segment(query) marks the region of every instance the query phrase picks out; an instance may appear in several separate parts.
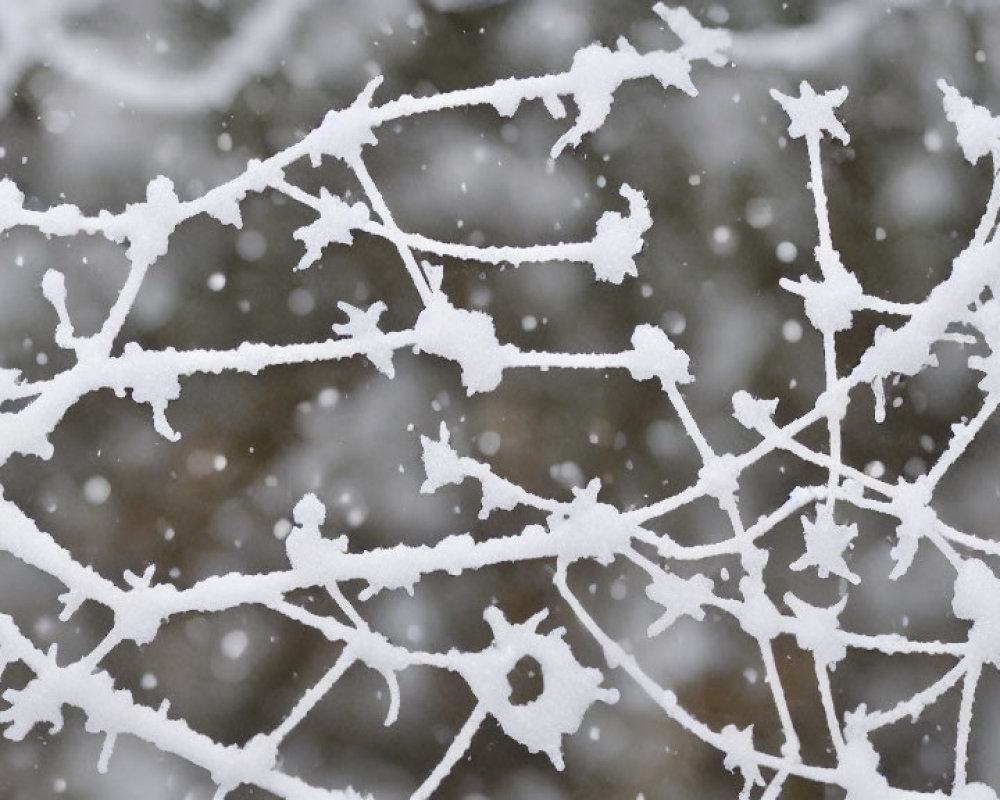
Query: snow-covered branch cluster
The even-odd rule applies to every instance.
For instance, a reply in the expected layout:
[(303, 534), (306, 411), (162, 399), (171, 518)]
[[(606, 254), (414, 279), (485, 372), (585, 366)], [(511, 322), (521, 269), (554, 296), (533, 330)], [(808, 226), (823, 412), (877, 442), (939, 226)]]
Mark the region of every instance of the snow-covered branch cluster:
[[(1000, 580), (984, 558), (1000, 554), (998, 543), (954, 528), (938, 515), (934, 491), (1000, 405), (1000, 270), (995, 232), (1000, 189), (994, 188), (979, 228), (946, 277), (921, 303), (901, 303), (869, 294), (835, 248), (820, 162), (826, 138), (850, 141), (836, 110), (849, 99), (846, 87), (820, 93), (803, 81), (797, 96), (772, 92), (789, 119), (788, 135), (805, 141), (818, 231), (817, 271), (781, 285), (798, 296), (823, 343), (825, 388), (809, 411), (780, 423), (779, 400), (739, 391), (731, 398), (735, 419), (755, 436), (753, 447), (720, 453), (684, 396), (699, 367), (658, 326), (640, 325), (620, 352), (574, 353), (527, 350), (502, 340), (488, 311), (463, 309), (444, 291), (445, 261), (520, 267), (551, 261), (571, 262), (616, 286), (638, 274), (636, 259), (655, 220), (640, 187), (620, 185), (621, 204), (600, 217), (590, 240), (537, 246), (484, 246), (441, 241), (401, 228), (366, 164), (386, 126), (408, 117), (473, 106), (491, 106), (504, 118), (536, 99), (566, 127), (549, 154), (557, 159), (603, 125), (621, 84), (646, 77), (695, 97), (694, 65), (725, 65), (728, 36), (660, 3), (653, 10), (681, 42), (675, 50), (640, 52), (623, 38), (613, 50), (596, 44), (580, 50), (566, 72), (419, 97), (378, 101), (379, 79), (298, 142), (194, 200), (182, 200), (166, 177), (150, 182), (145, 201), (91, 216), (68, 204), (33, 211), (13, 181), (0, 181), (0, 231), (27, 227), (50, 237), (100, 236), (125, 248), (129, 272), (101, 327), (90, 336), (77, 333), (64, 274), (50, 268), (39, 287), (57, 317), (55, 343), (72, 354), (73, 364), (47, 380), (27, 380), (14, 369), (0, 369), (0, 465), (21, 456), (60, 457), (50, 437), (84, 396), (108, 390), (150, 408), (154, 430), (173, 443), (185, 433), (170, 423), (171, 409), (191, 376), (257, 372), (279, 365), (365, 359), (388, 380), (394, 377), (394, 355), (403, 349), (453, 362), (469, 395), (492, 392), (511, 370), (596, 370), (625, 370), (635, 381), (655, 381), (700, 458), (696, 479), (640, 507), (621, 509), (600, 499), (602, 484), (596, 477), (568, 501), (538, 495), (454, 447), (448, 425), (422, 436), (425, 494), (470, 479), (482, 488), (481, 518), (518, 509), (538, 518), (515, 532), (490, 538), (443, 534), (435, 544), (365, 548), (331, 532), (324, 504), (312, 493), (298, 500), (284, 545), (288, 563), (271, 572), (219, 574), (180, 589), (150, 568), (117, 581), (80, 562), (13, 501), (0, 499), (0, 549), (63, 584), (62, 621), (90, 601), (110, 610), (114, 620), (100, 644), (75, 661), (38, 647), (10, 616), (0, 615), (0, 665), (22, 664), (33, 675), (21, 689), (6, 689), (0, 718), (7, 739), (20, 739), (43, 723), (59, 730), (66, 705), (83, 711), (87, 730), (105, 737), (98, 769), (107, 769), (117, 738), (133, 735), (208, 771), (221, 798), (244, 783), (290, 798), (359, 798), (367, 788), (314, 786), (282, 769), (280, 746), (348, 670), (358, 664), (380, 675), (388, 690), (385, 725), (395, 722), (401, 705), (400, 674), (414, 665), (445, 671), (463, 680), (474, 699), (473, 710), (412, 797), (429, 797), (466, 754), (479, 728), (491, 717), (508, 737), (564, 768), (564, 743), (594, 704), (614, 704), (622, 681), (636, 685), (669, 719), (719, 752), (720, 764), (743, 780), (742, 797), (777, 798), (790, 776), (844, 788), (851, 799), (932, 796), (892, 787), (880, 773), (872, 733), (920, 714), (952, 687), (960, 691), (952, 799), (997, 797), (966, 768), (978, 686), (984, 670), (1000, 666), (1000, 624), (995, 606)], [(202, 214), (239, 229), (242, 202), (268, 190), (306, 208), (313, 220), (289, 234), (303, 249), (289, 270), (311, 269), (328, 248), (348, 248), (362, 235), (390, 244), (421, 306), (410, 326), (385, 330), (383, 300), (362, 308), (346, 303), (328, 338), (281, 345), (247, 341), (228, 350), (149, 349), (122, 336), (146, 275), (168, 251), (178, 226)], [(237, 746), (217, 743), (162, 706), (151, 709), (115, 684), (101, 662), (122, 643), (149, 644), (168, 620), (183, 614), (217, 612), (257, 604), (342, 646), (338, 655), (274, 727)], [(580, 563), (627, 562), (646, 575), (646, 597), (660, 609), (646, 632), (653, 641), (684, 616), (703, 621), (707, 612), (730, 617), (759, 651), (784, 741), (777, 753), (761, 747), (752, 727), (714, 727), (689, 710), (598, 618), (570, 579)], [(603, 663), (587, 663), (542, 607), (525, 622), (512, 622), (494, 605), (480, 609), (493, 639), (484, 649), (429, 652), (398, 644), (372, 626), (364, 604), (381, 593), (413, 589), (434, 572), (455, 576), (508, 562), (550, 563), (556, 589), (577, 622), (604, 654)], [(848, 408), (873, 402), (875, 419), (886, 419), (885, 384), (933, 368), (942, 342), (976, 348), (967, 366), (983, 374), (981, 410), (954, 426), (951, 441), (926, 475), (890, 484), (844, 458), (842, 440)], [(955, 570), (953, 613), (968, 624), (967, 636), (957, 641), (923, 641), (894, 633), (864, 634), (844, 629), (839, 618), (863, 582), (850, 556), (866, 529), (852, 517), (857, 510), (888, 516), (897, 524), (890, 580), (905, 575), (920, 548), (937, 550)], [(829, 676), (851, 649), (948, 660), (944, 676), (891, 708), (837, 708)], [(788, 637), (812, 658), (821, 714), (834, 752), (829, 764), (805, 759), (774, 654), (778, 637)], [(778, 452), (821, 469), (826, 480), (800, 488), (752, 522), (741, 507), (741, 481)], [(773, 539), (793, 529), (800, 538), (791, 570), (842, 581), (842, 596), (833, 606), (817, 606), (789, 591), (778, 597), (766, 570)], [(1000, 120), (942, 82), (946, 113), (969, 160), (1000, 157)], [(674, 514), (703, 499), (714, 503), (728, 522), (727, 535), (688, 545), (661, 531)], [(262, 34), (279, 38), (299, 3), (264, 3), (220, 61), (245, 62), (240, 48), (258, 49)], [(356, 198), (331, 185), (313, 194), (292, 181), (290, 168), (329, 159), (346, 166), (362, 190)], [(838, 369), (838, 339), (865, 312), (886, 318), (854, 366)], [(544, 684), (539, 696), (524, 705), (511, 701), (508, 675), (524, 657), (538, 662)], [(739, 562), (738, 591), (723, 590), (697, 566), (724, 554)], [(90, 63), (66, 42), (27, 38), (34, 48), (63, 54), (75, 70)], [(296, 590), (326, 591), (337, 612), (325, 615), (296, 602)], [(4, 25), (28, 25), (36, 14), (59, 14), (60, 3), (43, 3), (7, 16)], [(157, 98), (186, 108), (193, 96), (180, 84)], [(37, 54), (28, 47), (8, 56), (7, 71)], [(209, 82), (221, 100), (232, 90), (227, 81)], [(341, 586), (362, 584), (356, 601)]]

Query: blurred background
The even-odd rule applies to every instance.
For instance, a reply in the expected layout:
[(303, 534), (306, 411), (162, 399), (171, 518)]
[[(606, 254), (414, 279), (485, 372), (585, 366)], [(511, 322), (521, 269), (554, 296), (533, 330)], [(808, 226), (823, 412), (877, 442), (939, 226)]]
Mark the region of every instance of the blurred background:
[[(456, 305), (493, 314), (500, 339), (528, 348), (571, 352), (624, 350), (637, 323), (657, 324), (691, 355), (695, 381), (683, 394), (716, 451), (743, 450), (755, 442), (730, 416), (734, 391), (779, 398), (779, 421), (804, 413), (822, 389), (822, 348), (796, 297), (779, 290), (779, 278), (818, 273), (805, 146), (785, 139), (787, 120), (768, 90), (850, 87), (840, 112), (852, 144), (823, 147), (834, 242), (869, 293), (917, 302), (942, 278), (971, 235), (989, 191), (990, 166), (963, 161), (934, 85), (941, 76), (978, 102), (1000, 111), (1000, 6), (991, 2), (686, 0), (698, 20), (734, 31), (734, 67), (695, 67), (696, 101), (648, 80), (623, 86), (605, 127), (550, 165), (547, 152), (566, 126), (532, 102), (507, 120), (488, 107), (415, 118), (381, 129), (366, 159), (401, 227), (447, 241), (521, 245), (587, 240), (604, 210), (624, 210), (617, 188), (626, 182), (647, 194), (653, 219), (635, 280), (597, 285), (587, 265), (552, 263), (505, 270), (446, 261), (445, 289)], [(421, 496), (420, 437), (448, 422), (456, 448), (536, 493), (569, 500), (571, 488), (599, 476), (604, 501), (626, 509), (679, 490), (693, 481), (701, 462), (662, 391), (625, 373), (508, 371), (497, 391), (467, 399), (455, 364), (400, 352), (391, 382), (362, 360), (187, 379), (168, 416), (183, 439), (171, 444), (154, 433), (147, 408), (105, 392), (84, 397), (55, 431), (52, 461), (16, 457), (0, 469), (3, 491), (80, 560), (112, 579), (155, 563), (157, 580), (187, 586), (212, 574), (283, 570), (292, 506), (308, 490), (328, 504), (327, 535), (349, 534), (352, 549), (431, 542), (467, 530), (478, 538), (514, 533), (539, 518), (518, 510), (478, 521), (479, 489), (469, 483)], [(0, 172), (18, 183), (32, 209), (71, 201), (89, 214), (143, 200), (148, 180), (166, 174), (186, 200), (242, 172), (247, 161), (287, 148), (381, 73), (376, 102), (564, 70), (582, 45), (625, 37), (641, 51), (677, 45), (648, 3), (625, 0), (325, 0), (314, 2), (7, 0), (0, 5)], [(279, 343), (323, 339), (342, 318), (336, 302), (389, 304), (384, 329), (411, 326), (419, 303), (391, 246), (370, 237), (327, 249), (313, 269), (293, 273), (302, 248), (290, 235), (313, 215), (278, 195), (249, 196), (241, 232), (201, 217), (182, 226), (148, 277), (121, 339), (150, 348), (233, 347), (246, 340)], [(338, 647), (266, 610), (246, 607), (222, 614), (173, 618), (149, 646), (121, 645), (103, 663), (121, 686), (226, 744), (273, 728), (337, 656)], [(604, 669), (622, 700), (592, 708), (558, 772), (487, 722), (438, 795), (469, 800), (732, 798), (742, 786), (717, 754), (668, 721), (625, 676)], [(439, 760), (474, 704), (465, 684), (427, 668), (403, 673), (401, 720), (385, 729), (382, 678), (355, 666), (284, 744), (282, 768), (320, 786), (350, 786), (381, 799), (408, 797)], [(619, 563), (575, 568), (569, 582), (604, 626), (711, 728), (755, 723), (755, 745), (775, 753), (783, 742), (756, 647), (729, 617), (685, 618), (653, 640), (644, 632), (658, 614), (637, 571)], [(69, 309), (80, 333), (98, 328), (126, 275), (123, 249), (94, 236), (60, 239), (15, 229), (0, 237), (0, 365), (39, 380), (73, 363), (52, 341), (57, 318), (39, 289), (46, 268), (66, 273)], [(581, 662), (604, 667), (603, 658), (552, 588), (552, 563), (425, 578), (413, 595), (388, 591), (362, 605), (363, 616), (395, 642), (434, 651), (483, 648), (491, 638), (481, 610), (494, 603), (516, 622), (549, 607), (545, 630), (562, 624)], [(81, 715), (70, 712), (64, 732), (0, 744), (0, 798), (72, 798), (210, 798), (215, 789), (203, 772), (134, 740), (120, 740), (106, 776), (95, 771), (102, 738), (84, 733)], [(870, 394), (856, 393), (846, 425), (845, 461), (891, 481), (925, 472), (948, 441), (951, 424), (975, 413), (982, 398), (959, 350), (942, 348), (940, 367), (888, 388), (889, 419), (875, 425)], [(891, 583), (893, 522), (856, 512), (859, 529), (850, 565), (863, 579), (841, 617), (845, 630), (958, 640), (967, 630), (951, 616), (953, 571), (925, 547), (906, 577)], [(66, 660), (91, 649), (111, 624), (107, 611), (87, 604), (66, 624), (57, 621), (61, 584), (0, 555), (0, 606), (43, 648), (55, 641)], [(950, 789), (958, 693), (953, 690), (918, 719), (874, 735), (890, 783), (921, 791)], [(952, 665), (950, 659), (851, 653), (832, 676), (837, 709), (884, 708), (932, 683)], [(947, 523), (995, 539), (998, 430), (990, 425), (942, 485), (934, 505)], [(808, 762), (832, 764), (810, 657), (779, 638), (777, 661)], [(822, 606), (839, 598), (839, 581), (786, 570), (802, 551), (797, 516), (771, 534), (767, 580), (776, 603), (788, 589)], [(745, 521), (780, 506), (792, 486), (822, 483), (822, 472), (777, 454), (744, 476), (739, 497)], [(1000, 685), (988, 669), (979, 690), (969, 774), (1000, 788)], [(684, 544), (728, 538), (726, 518), (705, 500), (653, 524)], [(318, 171), (297, 163), (288, 178), (309, 191), (360, 194), (349, 173), (327, 160)], [(884, 319), (860, 315), (854, 331), (841, 336), (840, 369), (849, 370)], [(735, 558), (700, 565), (722, 594), (735, 596), (740, 572)], [(840, 791), (789, 779), (782, 798), (842, 797)], [(30, 674), (12, 665), (3, 687), (22, 686)], [(531, 676), (514, 676), (515, 692), (532, 697)], [(249, 60), (231, 47), (242, 36), (255, 42)], [(319, 594), (294, 600), (324, 610)], [(244, 786), (233, 798), (268, 797)], [(822, 447), (819, 428), (803, 439)]]

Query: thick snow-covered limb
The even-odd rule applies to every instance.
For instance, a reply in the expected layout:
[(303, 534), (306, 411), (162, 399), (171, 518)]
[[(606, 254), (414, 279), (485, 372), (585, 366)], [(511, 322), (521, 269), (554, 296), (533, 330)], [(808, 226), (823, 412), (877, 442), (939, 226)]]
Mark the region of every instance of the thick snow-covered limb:
[(865, 35), (879, 19), (892, 12), (929, 5), (928, 0), (885, 0), (876, 4), (865, 0), (850, 0), (839, 4), (823, 5), (817, 8), (816, 19), (809, 23), (792, 27), (777, 27), (751, 31), (734, 31), (731, 35), (731, 43), (726, 52), (738, 68), (760, 69), (779, 68), (791, 74), (803, 74), (834, 60), (847, 58), (850, 52), (864, 46)]
[(5, 57), (0, 60), (0, 108), (5, 111), (11, 95), (10, 89), (32, 65), (42, 64), (68, 79), (130, 107), (158, 114), (192, 114), (226, 107), (252, 78), (272, 72), (290, 47), (291, 40), (303, 16), (317, 0), (258, 0), (239, 20), (234, 31), (203, 58), (201, 63), (189, 70), (138, 70), (127, 56), (109, 53), (109, 43), (97, 37), (87, 36), (71, 30), (74, 15), (88, 12), (91, 3), (57, 2), (25, 3), (7, 2), (0, 9), (0, 21)]
[(289, 800), (361, 800), (354, 790), (333, 790), (316, 788), (274, 768), (276, 753), (262, 740), (252, 739), (243, 746), (224, 746), (191, 729), (185, 721), (168, 717), (166, 713), (136, 703), (129, 692), (114, 688), (110, 676), (105, 672), (93, 673), (79, 669), (76, 665), (59, 666), (53, 657), (38, 650), (6, 615), (0, 615), (0, 653), (5, 660), (15, 659), (26, 664), (36, 676), (21, 691), (7, 690), (3, 697), (11, 705), (0, 714), (0, 723), (7, 723), (5, 738), (20, 739), (39, 722), (48, 722), (56, 729), (62, 725), (62, 706), (67, 705), (79, 708), (86, 715), (88, 731), (103, 731), (112, 736), (131, 735), (148, 742), (164, 752), (177, 755), (209, 772), (217, 785), (232, 788), (244, 784), (256, 785)]
[(271, 366), (336, 360), (363, 355), (380, 359), (385, 352), (415, 345), (417, 339), (410, 330), (352, 339), (337, 339), (288, 345), (245, 343), (232, 350), (148, 351), (135, 344), (128, 344), (120, 356), (84, 360), (26, 395), (36, 397), (20, 411), (0, 412), (0, 463), (14, 454), (26, 454), (49, 458), (52, 452), (48, 438), (67, 412), (83, 396), (102, 389), (113, 389), (120, 397), (129, 391), (136, 402), (151, 404), (157, 424), (157, 430), (170, 440), (177, 436), (165, 423), (163, 415), (168, 403), (180, 396), (180, 378), (198, 374), (218, 374), (227, 370), (253, 374)]

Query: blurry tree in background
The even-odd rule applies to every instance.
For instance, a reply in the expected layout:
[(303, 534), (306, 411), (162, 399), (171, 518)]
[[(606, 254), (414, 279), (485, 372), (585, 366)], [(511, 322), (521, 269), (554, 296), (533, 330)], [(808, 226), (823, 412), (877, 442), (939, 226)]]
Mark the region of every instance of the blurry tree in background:
[[(588, 240), (607, 209), (623, 212), (622, 184), (643, 190), (652, 216), (635, 277), (615, 286), (561, 260), (521, 269), (473, 266), (444, 256), (444, 290), (458, 308), (489, 311), (499, 339), (527, 350), (620, 352), (640, 324), (658, 325), (691, 356), (692, 382), (683, 395), (716, 452), (743, 452), (759, 440), (732, 418), (734, 392), (781, 398), (782, 421), (807, 413), (824, 387), (823, 342), (780, 279), (815, 273), (816, 229), (805, 153), (769, 90), (851, 88), (837, 114), (851, 134), (850, 146), (824, 148), (823, 166), (835, 245), (871, 295), (920, 303), (970, 239), (989, 193), (990, 168), (965, 164), (943, 110), (939, 77), (989, 109), (1000, 106), (1000, 5), (988, 2), (721, 0), (683, 3), (700, 22), (732, 32), (731, 67), (694, 66), (697, 100), (647, 80), (622, 85), (605, 125), (554, 161), (549, 150), (571, 124), (530, 101), (509, 118), (484, 105), (407, 118), (380, 129), (367, 163), (400, 228), (446, 242), (523, 246)], [(429, 543), (467, 530), (480, 542), (540, 521), (524, 507), (479, 520), (481, 489), (470, 481), (422, 495), (421, 435), (434, 438), (446, 422), (453, 446), (532, 492), (564, 501), (598, 477), (602, 501), (622, 510), (642, 506), (695, 481), (703, 460), (658, 386), (621, 370), (511, 371), (495, 391), (468, 397), (455, 364), (401, 349), (390, 381), (362, 359), (188, 378), (169, 414), (178, 442), (159, 437), (144, 406), (105, 391), (83, 396), (54, 431), (52, 461), (15, 455), (0, 470), (3, 493), (81, 562), (112, 579), (156, 565), (156, 578), (184, 588), (215, 574), (268, 572), (288, 565), (284, 544), (298, 500), (312, 492), (326, 505), (326, 535), (349, 534), (351, 550)], [(141, 201), (158, 174), (171, 179), (181, 200), (194, 199), (298, 141), (381, 74), (380, 103), (567, 70), (580, 47), (625, 38), (642, 53), (678, 42), (646, 2), (626, 0), (361, 1), (0, 0), (0, 170), (21, 188), (28, 210), (72, 202), (89, 216)], [(580, 663), (601, 667), (622, 698), (592, 707), (579, 733), (566, 741), (563, 772), (487, 721), (436, 796), (451, 798), (729, 798), (744, 786), (716, 751), (671, 722), (626, 675), (616, 673), (555, 588), (551, 561), (424, 577), (414, 591), (384, 591), (363, 604), (365, 619), (391, 641), (431, 652), (481, 649), (492, 641), (482, 610), (494, 604), (514, 624), (548, 608), (545, 632), (561, 625)], [(304, 245), (290, 234), (314, 221), (315, 212), (275, 192), (247, 196), (239, 231), (201, 216), (180, 226), (141, 289), (120, 337), (149, 349), (233, 348), (246, 341), (280, 344), (326, 339), (344, 316), (337, 303), (387, 303), (386, 331), (412, 325), (420, 303), (387, 240), (360, 234), (351, 248), (330, 246), (309, 270), (295, 271)], [(147, 646), (118, 646), (100, 666), (153, 709), (168, 697), (172, 714), (224, 745), (275, 727), (337, 657), (336, 644), (264, 607), (242, 606), (220, 613), (179, 615)], [(439, 762), (473, 705), (461, 680), (422, 666), (402, 671), (400, 720), (385, 728), (386, 681), (361, 667), (349, 670), (288, 738), (282, 768), (320, 786), (351, 786), (380, 798), (408, 797)], [(776, 754), (784, 741), (756, 644), (718, 609), (646, 637), (659, 608), (646, 597), (647, 576), (620, 558), (609, 566), (579, 565), (570, 582), (608, 632), (712, 730), (755, 724), (754, 746)], [(98, 236), (52, 237), (14, 228), (0, 238), (0, 366), (39, 382), (72, 365), (74, 355), (54, 342), (57, 316), (39, 288), (50, 267), (65, 273), (69, 313), (81, 334), (99, 328), (128, 274), (123, 249)], [(107, 775), (96, 772), (102, 738), (85, 733), (83, 715), (68, 709), (65, 730), (0, 744), (0, 797), (104, 798), (210, 798), (216, 789), (204, 772), (131, 738), (119, 740)], [(856, 402), (844, 430), (844, 460), (891, 484), (921, 476), (947, 446), (954, 423), (979, 409), (981, 375), (944, 352), (938, 368), (885, 387), (890, 415), (876, 425), (869, 400)], [(952, 614), (954, 571), (928, 547), (904, 577), (888, 583), (896, 520), (860, 511), (851, 564), (863, 587), (839, 618), (844, 630), (956, 642), (968, 626)], [(91, 651), (112, 624), (108, 610), (89, 602), (64, 623), (58, 581), (1, 556), (0, 606), (42, 650), (57, 642), (60, 661)], [(922, 792), (952, 789), (959, 692), (953, 689), (911, 723), (872, 735), (890, 784)], [(885, 708), (937, 681), (947, 669), (938, 657), (852, 651), (831, 675), (836, 709)], [(957, 529), (995, 537), (998, 429), (990, 421), (935, 495), (938, 513)], [(807, 762), (833, 764), (812, 659), (787, 635), (774, 640), (774, 657)], [(779, 451), (740, 483), (741, 512), (751, 522), (783, 502), (795, 486), (823, 485), (826, 470)], [(979, 684), (969, 775), (1000, 788), (1000, 684), (988, 671)], [(788, 569), (802, 554), (801, 533), (775, 537), (767, 566), (774, 601), (790, 590), (817, 606), (833, 606), (845, 586)], [(703, 498), (650, 525), (684, 546), (719, 540), (729, 524), (717, 505)], [(327, 158), (317, 170), (303, 160), (286, 169), (288, 180), (313, 195), (366, 196), (351, 171)], [(863, 314), (839, 342), (840, 372), (852, 368), (884, 319)], [(697, 568), (733, 595), (740, 561), (731, 555)], [(842, 797), (843, 791), (791, 777), (782, 798)], [(514, 696), (529, 701), (541, 691), (529, 666), (512, 674)], [(293, 599), (318, 614), (331, 613), (331, 598), (318, 589)], [(15, 662), (3, 675), (4, 687), (24, 687), (32, 673)], [(229, 797), (268, 797), (244, 785)]]

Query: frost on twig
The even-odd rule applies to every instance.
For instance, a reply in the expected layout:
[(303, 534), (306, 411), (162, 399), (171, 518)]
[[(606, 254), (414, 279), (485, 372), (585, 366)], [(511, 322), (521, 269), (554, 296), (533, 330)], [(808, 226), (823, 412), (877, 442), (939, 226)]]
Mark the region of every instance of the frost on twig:
[[(0, 498), (0, 550), (61, 583), (62, 621), (90, 602), (110, 611), (110, 629), (99, 645), (75, 660), (38, 648), (12, 616), (0, 615), (0, 665), (21, 664), (31, 675), (21, 687), (6, 689), (0, 719), (7, 739), (21, 739), (42, 724), (58, 732), (68, 706), (83, 711), (86, 730), (105, 737), (99, 768), (107, 769), (119, 737), (134, 736), (205, 770), (222, 796), (246, 783), (285, 798), (356, 798), (366, 787), (319, 787), (283, 771), (282, 743), (354, 667), (373, 672), (388, 692), (385, 724), (394, 724), (406, 699), (401, 676), (410, 666), (441, 670), (464, 683), (473, 708), (412, 795), (429, 798), (467, 753), (487, 718), (518, 745), (563, 769), (567, 742), (593, 708), (619, 700), (616, 684), (637, 687), (672, 723), (719, 752), (719, 765), (737, 775), (744, 796), (778, 797), (788, 776), (845, 789), (849, 797), (936, 796), (893, 789), (881, 773), (871, 733), (921, 713), (952, 687), (961, 692), (955, 739), (953, 798), (997, 796), (969, 778), (968, 752), (980, 675), (1000, 664), (1000, 629), (992, 602), (1000, 581), (981, 556), (998, 553), (993, 543), (949, 527), (934, 507), (936, 487), (1000, 405), (1000, 334), (994, 288), (1000, 284), (994, 203), (948, 277), (921, 303), (905, 306), (871, 295), (834, 246), (819, 154), (830, 138), (846, 145), (849, 133), (837, 115), (850, 99), (846, 87), (819, 93), (803, 81), (797, 96), (775, 91), (793, 139), (804, 139), (817, 227), (816, 270), (781, 285), (800, 298), (823, 343), (823, 391), (794, 420), (778, 422), (779, 401), (737, 391), (732, 398), (734, 417), (754, 439), (742, 452), (720, 452), (681, 392), (697, 380), (698, 366), (659, 326), (637, 325), (626, 349), (587, 353), (524, 349), (507, 340), (487, 310), (465, 308), (445, 290), (453, 258), (482, 268), (557, 260), (587, 265), (595, 280), (619, 285), (645, 268), (645, 237), (656, 223), (641, 187), (622, 185), (619, 209), (605, 210), (590, 241), (522, 247), (447, 243), (401, 228), (365, 163), (384, 126), (417, 115), (483, 104), (506, 116), (537, 99), (557, 121), (569, 116), (562, 100), (571, 97), (578, 113), (551, 147), (553, 158), (602, 127), (623, 82), (646, 77), (693, 96), (692, 62), (724, 65), (727, 34), (702, 27), (688, 12), (656, 4), (655, 11), (680, 41), (675, 50), (640, 53), (624, 38), (613, 49), (595, 44), (580, 50), (565, 72), (422, 97), (380, 98), (378, 80), (298, 142), (193, 200), (182, 200), (165, 177), (150, 182), (145, 201), (92, 216), (67, 203), (42, 212), (25, 207), (23, 192), (10, 180), (0, 181), (0, 229), (29, 228), (48, 236), (97, 235), (121, 247), (130, 266), (120, 292), (97, 331), (86, 335), (73, 326), (71, 292), (61, 271), (46, 271), (39, 290), (56, 315), (55, 340), (71, 362), (50, 381), (25, 381), (17, 370), (0, 368), (0, 464), (18, 456), (59, 457), (52, 439), (67, 413), (90, 394), (109, 390), (149, 409), (153, 430), (171, 442), (188, 432), (167, 417), (192, 376), (258, 372), (276, 365), (361, 359), (392, 380), (397, 350), (446, 362), (469, 395), (496, 391), (513, 370), (566, 370), (623, 371), (634, 381), (653, 381), (700, 460), (691, 480), (638, 507), (617, 508), (597, 476), (563, 499), (538, 494), (463, 452), (446, 424), (421, 439), (425, 494), (470, 480), (481, 494), (480, 518), (519, 508), (538, 520), (485, 538), (466, 533), (442, 535), (433, 543), (365, 547), (335, 529), (320, 498), (309, 492), (295, 502), (280, 564), (271, 570), (210, 576), (181, 589), (149, 569), (109, 578), (80, 561), (14, 502)], [(178, 226), (200, 215), (240, 228), (244, 198), (267, 190), (303, 206), (310, 221), (288, 233), (302, 248), (288, 269), (307, 269), (360, 236), (378, 237), (392, 248), (418, 309), (408, 326), (382, 321), (389, 306), (380, 298), (363, 308), (344, 301), (327, 338), (281, 344), (245, 341), (229, 349), (150, 349), (127, 339), (126, 326), (141, 286), (171, 245)], [(280, 724), (235, 746), (218, 743), (163, 706), (153, 710), (116, 685), (103, 661), (120, 645), (154, 643), (165, 624), (185, 614), (220, 612), (256, 604), (339, 645), (338, 655), (288, 709)], [(592, 613), (570, 578), (573, 570), (628, 564), (640, 573), (655, 616), (643, 629), (651, 647), (673, 627), (725, 615), (760, 654), (780, 728), (781, 745), (767, 746), (758, 727), (704, 722)], [(861, 470), (844, 457), (843, 428), (859, 388), (873, 387), (884, 419), (884, 382), (921, 373), (957, 328), (972, 332), (980, 348), (967, 365), (981, 374), (982, 410), (954, 427), (950, 443), (924, 478), (892, 484)], [(541, 607), (519, 623), (490, 603), (479, 610), (491, 637), (485, 646), (436, 652), (401, 643), (373, 627), (366, 602), (399, 589), (414, 593), (430, 575), (455, 576), (502, 564), (542, 562), (554, 569), (554, 588), (578, 630), (596, 644), (597, 661)], [(871, 577), (852, 557), (868, 531), (851, 516), (857, 510), (887, 515), (896, 525), (887, 580), (906, 575), (921, 547), (939, 552), (955, 570), (953, 613), (969, 625), (964, 640), (942, 642), (844, 629), (846, 613)], [(838, 708), (829, 676), (853, 649), (892, 656), (935, 655), (950, 663), (944, 677), (887, 709)], [(834, 757), (817, 764), (805, 758), (773, 651), (784, 636), (810, 658), (818, 710)], [(800, 487), (752, 523), (745, 519), (742, 478), (777, 453), (821, 469), (822, 485)], [(945, 109), (968, 159), (998, 155), (996, 117), (943, 83)], [(791, 571), (838, 583), (839, 599), (821, 604), (779, 588), (768, 560), (775, 538), (793, 537)], [(675, 514), (701, 501), (722, 513), (722, 533), (709, 541), (683, 544), (666, 533)], [(289, 167), (320, 166), (326, 158), (338, 160), (362, 188), (358, 200), (348, 200), (347, 187), (322, 187), (316, 195), (293, 183)], [(887, 318), (855, 364), (842, 370), (837, 340), (862, 312)], [(523, 657), (539, 664), (543, 690), (528, 704), (512, 703), (508, 675)], [(715, 556), (732, 556), (738, 590), (726, 591), (703, 566)], [(323, 613), (300, 601), (301, 589), (326, 594), (336, 611)], [(360, 585), (356, 603), (341, 588)]]

